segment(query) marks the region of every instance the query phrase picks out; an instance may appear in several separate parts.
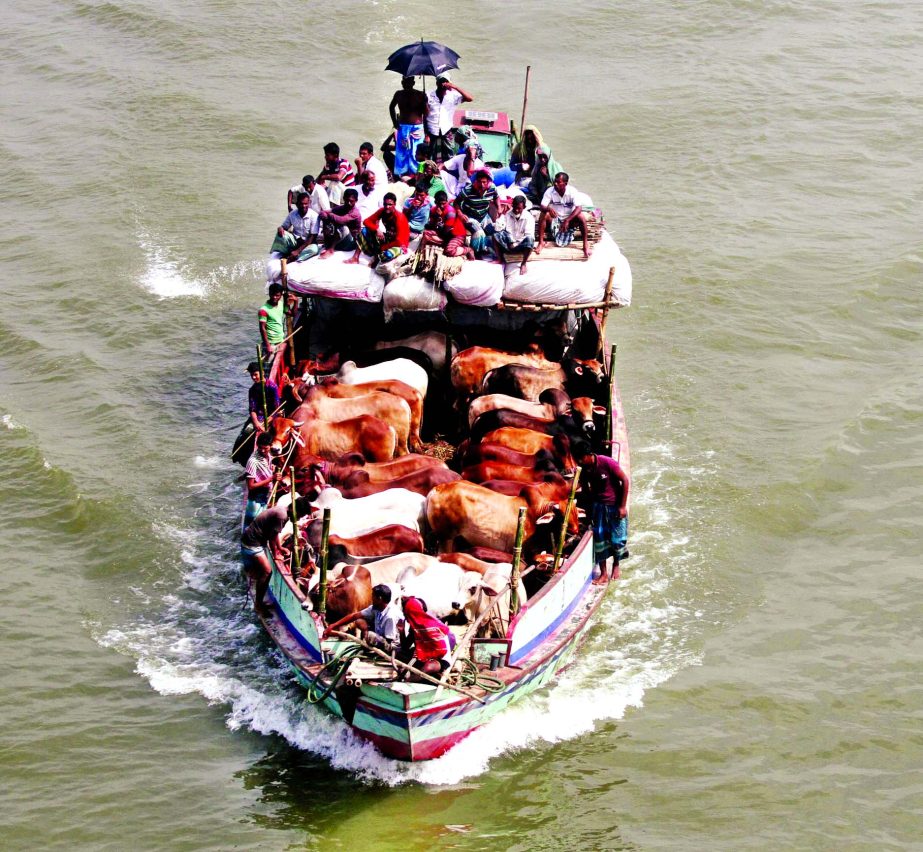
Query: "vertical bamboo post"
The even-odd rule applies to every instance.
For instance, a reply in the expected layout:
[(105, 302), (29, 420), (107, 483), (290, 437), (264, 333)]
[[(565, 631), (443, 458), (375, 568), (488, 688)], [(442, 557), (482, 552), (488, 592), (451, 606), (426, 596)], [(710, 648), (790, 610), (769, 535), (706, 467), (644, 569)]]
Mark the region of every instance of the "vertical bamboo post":
[(301, 562), (300, 557), (298, 519), (295, 496), (296, 494), (295, 485), (294, 466), (289, 467), (291, 482), (290, 494), (291, 498), (291, 518), (293, 526), (292, 568), (291, 571), (293, 577), (297, 576), (300, 572)]
[(518, 517), (510, 579), (510, 618), (518, 613), (520, 606), (518, 591), (520, 579), (520, 567), (524, 535), (526, 508), (520, 506)]
[(563, 558), (563, 554), (566, 538), (567, 527), (571, 513), (574, 509), (574, 505), (581, 472), (581, 467), (577, 466), (575, 470), (570, 492), (565, 508), (562, 524), (555, 550), (553, 568), (553, 572), (557, 572)]
[(288, 279), (287, 264), (288, 260), (284, 256), (280, 261), (280, 281), (283, 286), (287, 288)]
[(605, 429), (603, 442), (611, 446), (612, 442), (612, 428), (614, 393), (614, 371), (617, 349), (617, 344), (612, 344), (608, 368), (608, 391), (606, 409)]
[(530, 79), (531, 73), (531, 65), (528, 65), (526, 72), (521, 120), (519, 131), (521, 140), (524, 131), (527, 112)]
[(318, 599), (318, 612), (323, 616), (326, 612), (327, 588), (328, 556), (328, 542), (330, 529), (331, 511), (329, 508), (324, 508), (323, 515), (320, 555)]
[(289, 367), (295, 367), (294, 328), (294, 317), (291, 311), (287, 310), (285, 315), (286, 335), (286, 362)]
[(600, 355), (604, 352), (606, 328), (610, 306), (611, 296), (616, 268), (611, 266), (605, 290), (603, 312), (600, 327), (600, 342), (598, 351)]
[(259, 369), (260, 381), (261, 385), (262, 401), (264, 420), (264, 426), (267, 426), (269, 420), (267, 399), (266, 394), (266, 383), (261, 345), (257, 345), (257, 358)]

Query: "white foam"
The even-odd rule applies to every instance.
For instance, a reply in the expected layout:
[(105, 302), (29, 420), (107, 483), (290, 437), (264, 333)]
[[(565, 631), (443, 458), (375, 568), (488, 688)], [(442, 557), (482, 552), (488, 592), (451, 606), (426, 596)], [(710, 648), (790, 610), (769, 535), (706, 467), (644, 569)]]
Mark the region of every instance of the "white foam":
[(7, 414), (0, 417), (0, 423), (8, 429), (12, 431), (15, 430), (22, 430), (26, 428), (24, 427), (14, 421), (11, 415)]
[(190, 296), (201, 297), (205, 295), (205, 288), (202, 282), (185, 276), (181, 263), (168, 257), (166, 251), (146, 237), (140, 237), (139, 244), (146, 256), (147, 266), (141, 277), (141, 284), (150, 292), (162, 299)]

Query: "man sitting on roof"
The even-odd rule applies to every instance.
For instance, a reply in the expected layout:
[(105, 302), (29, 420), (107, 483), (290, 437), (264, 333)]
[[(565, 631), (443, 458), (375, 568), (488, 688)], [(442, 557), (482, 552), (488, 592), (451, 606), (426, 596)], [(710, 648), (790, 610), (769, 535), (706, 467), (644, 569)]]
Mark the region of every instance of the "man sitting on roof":
[(383, 198), (383, 207), (371, 216), (365, 219), (357, 240), (358, 247), (353, 257), (345, 262), (358, 264), (360, 251), (372, 257), (371, 268), (382, 262), (387, 262), (407, 252), (410, 236), (408, 220), (402, 212), (396, 209), (396, 195), (388, 191)]
[(340, 203), (344, 196), (345, 188), (355, 185), (355, 173), (352, 166), (347, 159), (340, 157), (340, 148), (336, 143), (330, 142), (323, 147), (325, 162), (321, 173), (316, 177), (317, 182), (326, 188), (330, 200), (332, 204)]
[(427, 109), (427, 97), (423, 92), (416, 90), (414, 77), (404, 77), (401, 81), (401, 90), (395, 92), (389, 107), (392, 124), (396, 133), (393, 174), (397, 180), (406, 175), (415, 175), (418, 167), (417, 150), (424, 137), (424, 119)]
[(298, 195), (303, 192), (307, 193), (310, 197), (310, 207), (316, 213), (330, 209), (330, 202), (325, 188), (317, 184), (313, 175), (305, 175), (300, 184), (294, 186), (289, 190), (287, 201), (289, 211), (296, 209)]
[(387, 186), (387, 182), (379, 183), (377, 172), (369, 170), (362, 173), (359, 183), (355, 188), (358, 194), (357, 199), (357, 206), (363, 220), (381, 208), (384, 194)]
[(513, 198), (511, 210), (501, 215), (495, 224), (494, 244), (499, 258), (503, 261), (505, 252), (523, 252), (519, 270), (520, 274), (527, 274), (527, 262), (534, 246), (535, 224), (535, 219), (531, 210), (526, 209), (526, 198), (520, 194)]
[(456, 213), (455, 208), (449, 203), (446, 191), (440, 190), (435, 193), (433, 206), (430, 212), (428, 221), (421, 239), (421, 246), (432, 245), (443, 248), (445, 255), (451, 257), (464, 256), (468, 259), (474, 259), (474, 253), (467, 245), (468, 233), (463, 223)]
[(316, 255), (320, 251), (317, 241), (319, 226), (318, 214), (310, 208), (311, 197), (305, 192), (300, 192), (296, 200), (296, 209), (292, 210), (277, 230), (277, 236), (272, 246), (272, 251), (276, 252), (293, 262), (307, 260)]
[(435, 198), (436, 193), (440, 191), (448, 192), (446, 186), (439, 173), (439, 166), (432, 160), (427, 159), (421, 164), (420, 171), (416, 179), (415, 186), (424, 189), (430, 197)]
[(354, 160), (355, 166), (355, 176), (357, 181), (361, 179), (362, 175), (367, 172), (371, 172), (375, 174), (376, 178), (376, 182), (379, 187), (383, 188), (387, 185), (389, 180), (386, 166), (381, 160), (374, 156), (374, 149), (371, 142), (366, 141), (360, 145), (358, 158)]
[(472, 175), (486, 168), (482, 158), (483, 151), (479, 143), (475, 141), (471, 141), (466, 144), (463, 152), (451, 158), (444, 163), (441, 175), (449, 193), (456, 197), (463, 188), (470, 184)]
[(426, 188), (418, 185), (415, 189), (413, 195), (404, 202), (403, 211), (408, 220), (410, 229), (412, 235), (420, 235), (426, 227), (433, 204), (433, 200), (428, 194)]
[(497, 215), (497, 205), (498, 195), (490, 174), (486, 169), (475, 173), (472, 181), (456, 197), (454, 204), (459, 217), (471, 236), (471, 248), (478, 257), (488, 247), (488, 231), (492, 233), (494, 220)]
[(356, 241), (362, 226), (362, 216), (357, 206), (358, 192), (354, 187), (345, 191), (343, 197), (343, 204), (334, 207), (320, 214), (323, 234), (324, 249), (319, 257), (324, 258), (329, 257), (335, 250), (344, 251), (353, 251), (356, 246)]
[(446, 160), (455, 154), (456, 150), (452, 137), (452, 130), (454, 123), (454, 112), (459, 105), (473, 100), (472, 96), (460, 88), (451, 83), (449, 73), (442, 73), (437, 78), (436, 88), (427, 97), (426, 128), (426, 140), (430, 147), (433, 160)]
[(553, 186), (546, 190), (541, 202), (541, 216), (539, 226), (539, 243), (535, 250), (538, 255), (544, 247), (546, 232), (550, 226), (551, 235), (558, 246), (569, 245), (573, 239), (573, 227), (579, 224), (583, 237), (583, 250), (585, 258), (589, 256), (587, 229), (587, 222), (581, 207), (577, 202), (577, 190), (569, 184), (569, 175), (560, 171), (555, 177)]

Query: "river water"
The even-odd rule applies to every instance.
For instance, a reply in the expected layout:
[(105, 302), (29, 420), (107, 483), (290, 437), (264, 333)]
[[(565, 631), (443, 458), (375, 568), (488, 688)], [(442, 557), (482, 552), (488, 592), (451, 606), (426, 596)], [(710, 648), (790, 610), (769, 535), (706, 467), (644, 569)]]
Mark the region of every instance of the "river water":
[[(923, 7), (919, 3), (746, 0), (649, 3), (455, 3), (450, 9), (417, 0), (346, 0), (335, 6), (134, 0), (9, 0), (2, 34), (0, 418), (3, 571), (0, 575), (0, 845), (5, 849), (439, 848), (565, 849), (919, 848), (923, 829), (923, 725), (920, 501), (923, 497), (923, 349), (921, 345), (923, 194)], [(226, 453), (242, 415), (265, 254), (290, 184), (321, 165), (321, 145), (334, 138), (349, 152), (384, 136), (395, 75), (381, 72), (389, 51), (422, 35), (448, 43), (464, 57), (457, 79), (483, 107), (519, 111), (525, 65), (534, 65), (529, 113), (578, 187), (590, 191), (634, 268), (635, 304), (610, 319), (634, 460), (631, 556), (577, 665), (551, 690), (522, 703), (438, 761), (413, 767), (384, 760), (324, 714), (303, 706), (244, 603), (233, 542), (240, 487)]]

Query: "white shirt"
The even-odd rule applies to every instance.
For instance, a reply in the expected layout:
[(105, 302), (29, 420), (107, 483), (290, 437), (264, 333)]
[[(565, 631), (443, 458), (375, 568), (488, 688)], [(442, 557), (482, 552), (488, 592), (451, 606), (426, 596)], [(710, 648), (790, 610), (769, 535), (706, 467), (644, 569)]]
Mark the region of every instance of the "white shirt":
[(454, 125), (454, 111), (463, 100), (462, 95), (456, 90), (447, 90), (441, 102), (436, 89), (428, 94), (427, 99), (429, 108), (426, 117), (426, 131), (432, 135), (445, 135)]
[[(331, 205), (326, 189), (319, 184), (315, 184), (315, 188), (310, 194), (310, 209), (318, 213), (324, 210), (329, 210)], [(297, 205), (297, 197), (299, 193), (307, 193), (306, 189), (301, 183), (291, 187), (290, 191), (292, 195), (292, 202), (289, 206), (290, 211), (296, 209)]]
[(289, 230), (299, 239), (306, 239), (310, 236), (319, 233), (319, 218), (317, 213), (309, 207), (304, 218), (298, 210), (292, 210), (283, 222), (281, 226), (284, 230)]
[(381, 188), (386, 187), (389, 181), (386, 167), (382, 161), (373, 155), (364, 165), (364, 170), (374, 173), (376, 177), (376, 188)]
[(534, 215), (528, 208), (524, 208), (519, 217), (511, 210), (502, 215), (495, 224), (496, 230), (506, 230), (509, 234), (513, 245), (520, 243), (526, 236), (534, 238), (536, 221)]
[(383, 206), (383, 197), (385, 193), (385, 187), (380, 187), (376, 184), (369, 194), (365, 194), (363, 186), (359, 184), (354, 187), (358, 193), (358, 197), (357, 206), (364, 220), (373, 214)]
[(360, 614), (371, 626), (373, 632), (392, 642), (398, 639), (397, 625), (403, 616), (401, 608), (397, 601), (390, 601), (381, 612), (375, 609), (373, 605), (362, 610)]
[(545, 193), (541, 202), (541, 206), (547, 208), (551, 208), (557, 216), (562, 218), (566, 217), (572, 213), (577, 203), (576, 195), (577, 191), (572, 186), (568, 184), (563, 195), (559, 194), (554, 186), (548, 188)]
[(466, 171), (464, 164), (466, 154), (464, 152), (454, 156), (443, 164), (443, 170), (449, 172), (455, 181), (455, 185), (454, 189), (456, 194), (468, 184), (471, 179), (471, 175), (481, 170), (485, 169), (485, 164), (480, 158), (476, 157), (472, 160), (471, 171)]

